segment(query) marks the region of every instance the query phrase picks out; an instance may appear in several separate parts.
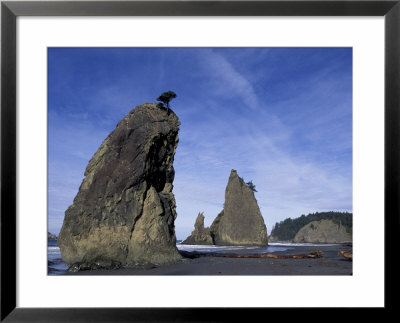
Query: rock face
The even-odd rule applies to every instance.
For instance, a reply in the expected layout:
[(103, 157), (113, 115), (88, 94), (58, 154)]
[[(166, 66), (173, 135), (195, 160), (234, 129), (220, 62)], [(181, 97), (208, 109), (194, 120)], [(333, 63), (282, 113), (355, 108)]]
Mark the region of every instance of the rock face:
[(217, 245), (266, 245), (268, 244), (266, 227), (252, 189), (246, 185), (242, 178), (239, 177), (236, 170), (232, 170), (228, 182), (225, 193), (225, 199), (224, 208), (213, 222), (210, 228), (214, 243)]
[(305, 242), (306, 243), (347, 243), (352, 241), (352, 235), (345, 226), (335, 223), (331, 220), (320, 220), (311, 222), (300, 229), (296, 235), (293, 241), (299, 243)]
[(192, 232), (190, 236), (185, 239), (182, 243), (183, 244), (200, 245), (211, 245), (213, 244), (213, 240), (211, 236), (210, 229), (209, 227), (205, 228), (204, 225), (204, 217), (203, 213), (199, 213), (196, 219), (194, 227), (195, 228)]
[(162, 264), (175, 262), (181, 258), (177, 250), (174, 223), (177, 215), (174, 196), (172, 192), (174, 175), (173, 161), (178, 142), (178, 132), (180, 123), (176, 115), (152, 104), (147, 103), (133, 109), (127, 116), (120, 121), (113, 132), (106, 138), (88, 164), (85, 173), (85, 177), (71, 206), (67, 209), (58, 241), (63, 261), (69, 265), (76, 263), (94, 264), (101, 263), (111, 263), (115, 266), (132, 266), (145, 263)]

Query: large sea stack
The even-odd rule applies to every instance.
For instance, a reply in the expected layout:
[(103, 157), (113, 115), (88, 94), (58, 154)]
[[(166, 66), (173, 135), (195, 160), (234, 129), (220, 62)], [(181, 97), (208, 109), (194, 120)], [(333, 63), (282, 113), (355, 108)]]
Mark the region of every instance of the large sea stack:
[(204, 224), (204, 217), (203, 213), (199, 213), (196, 219), (194, 227), (194, 231), (192, 231), (191, 235), (185, 239), (182, 243), (183, 244), (198, 245), (213, 245), (213, 240), (211, 235), (210, 228), (206, 227), (205, 229)]
[(213, 239), (215, 245), (267, 245), (267, 231), (265, 223), (254, 195), (253, 189), (247, 185), (238, 175), (236, 170), (232, 170), (228, 182), (225, 193), (225, 199), (224, 208), (213, 222), (210, 228)]
[(88, 164), (85, 173), (85, 177), (72, 204), (66, 211), (63, 225), (58, 239), (63, 261), (69, 265), (76, 263), (99, 264), (118, 264), (129, 267), (144, 263), (148, 263), (157, 265), (176, 262), (181, 258), (176, 247), (174, 223), (177, 215), (174, 196), (172, 192), (174, 176), (173, 161), (178, 142), (178, 133), (180, 122), (174, 113), (154, 104), (147, 103), (133, 109), (127, 116), (120, 121), (113, 132), (106, 138)]

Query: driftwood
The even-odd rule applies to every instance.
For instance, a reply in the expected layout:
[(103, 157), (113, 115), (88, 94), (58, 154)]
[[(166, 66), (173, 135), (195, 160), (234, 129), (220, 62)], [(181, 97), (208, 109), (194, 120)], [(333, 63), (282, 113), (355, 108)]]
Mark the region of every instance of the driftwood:
[(338, 254), (344, 257), (345, 259), (353, 261), (352, 260), (352, 249), (350, 250), (338, 250)]
[(323, 252), (320, 250), (314, 250), (307, 254), (303, 254), (283, 255), (279, 255), (270, 253), (260, 254), (228, 254), (210, 253), (188, 252), (184, 251), (180, 251), (181, 255), (188, 258), (195, 258), (207, 256), (217, 257), (232, 258), (262, 258), (285, 259), (294, 259), (315, 258), (319, 258), (323, 257)]
[(238, 258), (264, 258), (285, 259), (292, 259), (313, 258), (320, 258), (323, 256), (323, 252), (319, 250), (314, 250), (307, 254), (303, 254), (283, 255), (279, 255), (270, 253), (262, 254), (238, 255), (240, 254), (231, 255), (227, 254), (226, 255), (222, 254), (216, 254), (215, 256), (219, 257)]

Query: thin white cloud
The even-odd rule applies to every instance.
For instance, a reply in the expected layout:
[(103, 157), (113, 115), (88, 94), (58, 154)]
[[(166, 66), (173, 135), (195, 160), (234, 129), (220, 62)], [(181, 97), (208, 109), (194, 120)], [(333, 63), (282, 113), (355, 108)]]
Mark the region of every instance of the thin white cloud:
[(217, 95), (223, 95), (229, 97), (238, 97), (249, 109), (256, 110), (259, 106), (259, 101), (252, 85), (243, 74), (239, 73), (231, 63), (223, 56), (210, 49), (206, 51), (201, 51), (201, 61), (206, 70), (211, 82), (210, 86)]

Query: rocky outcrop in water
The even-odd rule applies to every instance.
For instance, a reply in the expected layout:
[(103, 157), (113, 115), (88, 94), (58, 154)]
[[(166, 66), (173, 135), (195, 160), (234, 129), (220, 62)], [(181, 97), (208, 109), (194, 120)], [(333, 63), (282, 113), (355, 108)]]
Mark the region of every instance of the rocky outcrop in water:
[(229, 180), (226, 188), (224, 208), (220, 214), (215, 219), (210, 227), (213, 240), (215, 245), (267, 245), (267, 230), (253, 191), (238, 175), (236, 170), (232, 170), (230, 174)]
[(182, 259), (177, 250), (174, 223), (177, 215), (174, 196), (172, 192), (174, 176), (173, 161), (178, 142), (178, 133), (180, 122), (174, 113), (159, 107), (155, 104), (144, 104), (134, 109), (120, 121), (113, 132), (106, 138), (88, 164), (85, 173), (85, 177), (71, 206), (67, 209), (58, 241), (63, 261), (69, 265), (77, 263), (87, 268), (95, 267), (99, 264), (111, 264), (111, 266), (133, 266), (147, 264), (158, 264), (172, 263)]
[(273, 235), (269, 235), (268, 237), (268, 241), (271, 242), (275, 242), (279, 241), (279, 239)]
[(213, 240), (211, 236), (210, 229), (209, 227), (205, 228), (204, 225), (204, 217), (203, 213), (199, 213), (196, 219), (194, 227), (194, 231), (192, 231), (191, 235), (185, 239), (182, 243), (183, 244), (198, 245), (211, 245), (213, 244)]
[(342, 225), (331, 220), (320, 220), (311, 222), (300, 229), (296, 235), (293, 241), (297, 243), (347, 243), (352, 242), (352, 235), (350, 229)]
[(48, 239), (57, 239), (57, 236), (56, 235), (49, 232), (48, 233)]

